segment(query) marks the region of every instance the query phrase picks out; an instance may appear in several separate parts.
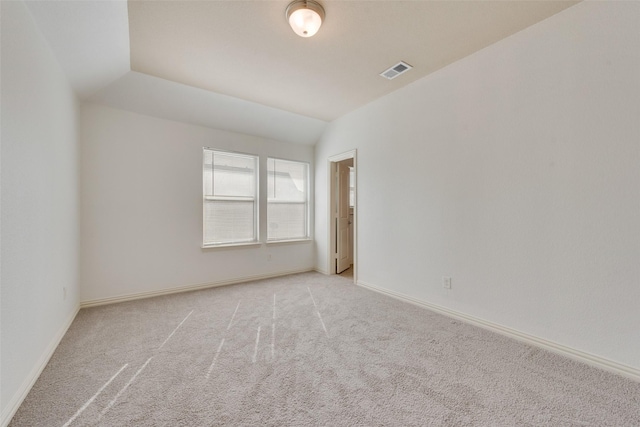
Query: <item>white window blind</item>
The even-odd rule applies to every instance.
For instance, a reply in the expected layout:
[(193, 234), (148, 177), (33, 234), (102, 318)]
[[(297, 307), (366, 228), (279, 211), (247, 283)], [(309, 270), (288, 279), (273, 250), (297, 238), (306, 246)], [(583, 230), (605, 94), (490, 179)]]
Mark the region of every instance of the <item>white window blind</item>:
[(219, 151), (205, 148), (203, 154), (203, 246), (253, 242), (258, 240), (258, 230), (257, 223), (258, 213), (257, 180), (258, 160), (256, 156)]
[(309, 237), (308, 174), (308, 163), (268, 158), (267, 163), (268, 186), (267, 217), (268, 226), (267, 235), (267, 241), (304, 239)]

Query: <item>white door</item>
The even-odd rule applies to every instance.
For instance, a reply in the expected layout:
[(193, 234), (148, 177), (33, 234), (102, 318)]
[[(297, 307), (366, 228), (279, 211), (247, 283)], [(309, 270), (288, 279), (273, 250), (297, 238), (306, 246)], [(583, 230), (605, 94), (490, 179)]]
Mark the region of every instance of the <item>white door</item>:
[(350, 171), (348, 165), (341, 163), (337, 163), (337, 181), (338, 193), (336, 223), (336, 253), (337, 257), (336, 268), (336, 273), (340, 273), (349, 268), (351, 264), (350, 259), (350, 239), (349, 216), (350, 211), (349, 200), (349, 181)]

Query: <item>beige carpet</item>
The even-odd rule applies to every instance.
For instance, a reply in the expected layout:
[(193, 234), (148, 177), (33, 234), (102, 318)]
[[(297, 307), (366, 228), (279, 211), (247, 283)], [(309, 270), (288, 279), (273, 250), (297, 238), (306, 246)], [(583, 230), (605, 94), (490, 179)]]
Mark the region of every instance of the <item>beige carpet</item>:
[(640, 383), (601, 371), (411, 305), (354, 286), (347, 278), (308, 273), (287, 277), (82, 310), (15, 417), (10, 426), (315, 426), (640, 426)]

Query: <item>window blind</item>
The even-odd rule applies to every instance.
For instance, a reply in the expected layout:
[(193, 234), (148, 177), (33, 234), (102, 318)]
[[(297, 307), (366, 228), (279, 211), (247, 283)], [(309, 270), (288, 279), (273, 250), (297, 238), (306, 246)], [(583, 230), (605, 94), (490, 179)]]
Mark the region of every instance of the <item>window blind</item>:
[(308, 168), (308, 163), (268, 158), (267, 165), (268, 184), (267, 219), (268, 224), (267, 237), (268, 241), (303, 239), (309, 237)]
[(257, 180), (258, 160), (256, 156), (205, 149), (203, 155), (203, 246), (251, 242), (258, 240), (257, 225), (258, 212), (257, 193)]

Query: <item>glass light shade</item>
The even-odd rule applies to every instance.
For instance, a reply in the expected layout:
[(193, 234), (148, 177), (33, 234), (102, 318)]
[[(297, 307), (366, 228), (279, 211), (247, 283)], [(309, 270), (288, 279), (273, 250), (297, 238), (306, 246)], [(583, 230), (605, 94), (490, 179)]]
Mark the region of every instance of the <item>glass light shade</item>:
[(294, 32), (301, 37), (310, 37), (316, 34), (322, 24), (322, 21), (324, 17), (324, 10), (320, 4), (312, 0), (298, 0), (291, 3), (287, 9), (287, 19)]

